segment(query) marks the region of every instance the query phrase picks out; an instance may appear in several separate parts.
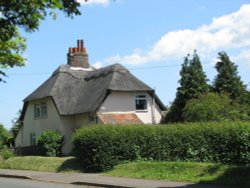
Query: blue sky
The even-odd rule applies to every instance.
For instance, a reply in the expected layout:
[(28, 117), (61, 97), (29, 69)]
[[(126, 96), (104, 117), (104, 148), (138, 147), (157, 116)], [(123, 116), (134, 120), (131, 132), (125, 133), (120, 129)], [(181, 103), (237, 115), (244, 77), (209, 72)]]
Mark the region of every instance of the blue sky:
[(167, 0), (146, 1), (142, 0), (118, 0), (114, 1), (104, 0), (93, 0), (81, 6), (82, 15), (71, 19), (59, 13), (56, 21), (49, 17), (41, 23), (40, 30), (34, 33), (22, 33), (27, 39), (27, 49), (24, 55), (28, 59), (25, 67), (6, 70), (8, 76), (6, 84), (0, 82), (0, 102), (1, 106), (0, 117), (0, 123), (4, 124), (6, 128), (10, 128), (12, 119), (17, 116), (18, 110), (22, 108), (22, 100), (44, 82), (59, 65), (66, 64), (66, 56), (69, 47), (76, 47), (76, 39), (83, 39), (88, 53), (91, 65), (97, 67), (106, 66), (115, 63), (121, 63), (135, 75), (153, 88), (164, 103), (168, 105), (175, 97), (176, 88), (178, 87), (179, 73), (184, 56), (196, 49), (203, 65), (204, 70), (211, 82), (216, 74), (214, 67), (218, 51), (226, 51), (231, 58), (238, 66), (239, 74), (244, 82), (249, 85), (250, 79), (250, 2), (246, 0), (177, 0), (173, 1)]

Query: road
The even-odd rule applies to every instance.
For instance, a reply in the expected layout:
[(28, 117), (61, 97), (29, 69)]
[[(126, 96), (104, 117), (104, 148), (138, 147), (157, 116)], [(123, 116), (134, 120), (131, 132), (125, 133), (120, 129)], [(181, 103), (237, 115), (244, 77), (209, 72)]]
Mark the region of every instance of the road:
[(69, 184), (55, 183), (41, 181), (27, 180), (22, 179), (6, 178), (0, 178), (0, 188), (97, 188), (92, 186), (73, 185)]

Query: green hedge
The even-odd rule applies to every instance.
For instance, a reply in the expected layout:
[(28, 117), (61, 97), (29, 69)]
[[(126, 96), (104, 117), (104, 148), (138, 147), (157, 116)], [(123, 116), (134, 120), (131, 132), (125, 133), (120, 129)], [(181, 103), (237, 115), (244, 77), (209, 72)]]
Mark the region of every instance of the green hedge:
[(139, 126), (95, 126), (79, 129), (73, 137), (74, 151), (75, 156), (80, 159), (85, 167), (98, 170), (105, 170), (109, 169), (123, 161), (143, 160), (166, 161), (186, 161), (209, 162), (233, 164), (239, 164), (243, 165), (250, 164), (250, 123), (237, 122), (231, 123), (204, 123), (167, 125), (155, 126), (151, 125)]
[(52, 130), (49, 130), (45, 132), (37, 138), (37, 145), (39, 149), (40, 154), (43, 156), (47, 156), (52, 157), (61, 156), (61, 151), (63, 140), (63, 136), (60, 132)]

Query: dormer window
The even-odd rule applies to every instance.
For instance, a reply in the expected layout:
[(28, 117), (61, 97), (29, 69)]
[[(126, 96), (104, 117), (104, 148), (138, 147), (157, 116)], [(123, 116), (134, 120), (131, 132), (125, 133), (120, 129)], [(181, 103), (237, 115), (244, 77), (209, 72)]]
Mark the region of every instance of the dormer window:
[(43, 118), (47, 117), (47, 104), (45, 103), (37, 103), (39, 104), (35, 104), (34, 107), (34, 118)]
[(146, 111), (147, 109), (147, 100), (146, 95), (137, 95), (135, 99), (135, 107), (136, 111)]

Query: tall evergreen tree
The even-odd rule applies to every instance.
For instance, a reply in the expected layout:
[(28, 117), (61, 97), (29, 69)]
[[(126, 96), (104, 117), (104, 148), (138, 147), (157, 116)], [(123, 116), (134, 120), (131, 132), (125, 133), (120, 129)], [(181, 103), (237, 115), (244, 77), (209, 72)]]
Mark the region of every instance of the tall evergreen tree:
[(231, 61), (228, 55), (224, 52), (219, 52), (218, 55), (218, 62), (217, 62), (215, 67), (218, 73), (213, 83), (213, 87), (215, 92), (221, 93), (225, 93), (229, 94), (230, 98), (235, 101), (241, 104), (248, 103), (249, 103), (249, 94), (247, 90), (246, 89), (246, 85), (244, 85), (242, 81), (240, 76), (238, 76), (237, 65)]
[(169, 112), (166, 117), (166, 121), (169, 122), (176, 122), (184, 120), (182, 116), (183, 110), (188, 100), (198, 98), (200, 95), (205, 93), (209, 91), (209, 86), (207, 83), (207, 79), (202, 67), (198, 54), (197, 54), (195, 50), (192, 58), (191, 60), (188, 54), (184, 59), (184, 63), (182, 64), (182, 68), (180, 72), (181, 79), (179, 81), (180, 87), (177, 88), (176, 98), (175, 99), (171, 107)]

